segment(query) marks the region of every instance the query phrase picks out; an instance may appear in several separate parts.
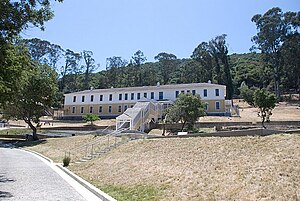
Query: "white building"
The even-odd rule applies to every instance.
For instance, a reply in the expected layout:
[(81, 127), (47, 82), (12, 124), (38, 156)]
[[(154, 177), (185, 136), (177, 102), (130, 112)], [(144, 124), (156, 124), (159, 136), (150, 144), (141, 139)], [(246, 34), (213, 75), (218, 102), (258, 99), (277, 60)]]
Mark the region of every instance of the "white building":
[(180, 93), (186, 93), (199, 94), (201, 98), (206, 104), (206, 111), (208, 115), (228, 115), (230, 111), (225, 104), (226, 86), (222, 85), (207, 83), (193, 83), (189, 84), (184, 84), (164, 85), (150, 86), (136, 87), (120, 88), (98, 89), (94, 89), (65, 94), (64, 111), (64, 119), (79, 119), (83, 116), (89, 113), (98, 115), (102, 118), (113, 118), (122, 114), (127, 108), (131, 108), (139, 101), (143, 99), (151, 99), (166, 104), (172, 103)]

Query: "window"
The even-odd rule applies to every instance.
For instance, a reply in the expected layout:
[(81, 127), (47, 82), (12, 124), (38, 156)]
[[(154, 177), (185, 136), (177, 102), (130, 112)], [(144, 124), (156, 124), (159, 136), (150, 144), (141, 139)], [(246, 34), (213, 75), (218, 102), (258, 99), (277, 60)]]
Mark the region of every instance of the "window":
[(129, 94), (125, 93), (125, 98), (124, 96), (125, 100), (128, 100), (128, 95)]
[(134, 93), (131, 93), (131, 100), (134, 100)]
[(215, 95), (218, 96), (219, 96), (219, 89), (215, 89)]
[(163, 100), (164, 99), (163, 94), (163, 92), (159, 92), (159, 100)]
[(122, 100), (122, 94), (119, 94), (119, 100)]
[(124, 105), (124, 112), (127, 110), (128, 106), (126, 105)]
[(73, 96), (73, 102), (76, 102), (76, 96)]
[(151, 99), (154, 99), (155, 98), (154, 93), (155, 92), (151, 92)]
[(183, 90), (180, 92), (184, 94), (185, 91)]
[(144, 98), (147, 98), (147, 93), (144, 93)]
[(94, 98), (94, 95), (91, 95), (90, 100), (91, 98), (91, 102), (93, 102)]
[(137, 98), (139, 101), (140, 97), (140, 93), (137, 93)]
[(187, 90), (187, 93), (190, 93), (190, 90)]
[(72, 107), (72, 113), (75, 113), (76, 109), (76, 107)]
[(100, 101), (103, 101), (103, 95), (100, 95)]
[(111, 113), (112, 113), (112, 106), (109, 106), (108, 108), (108, 112)]
[(82, 96), (82, 102), (86, 101), (85, 100), (85, 96)]
[(216, 108), (216, 110), (220, 110), (220, 102), (216, 102), (215, 104)]
[(195, 95), (196, 94), (196, 90), (192, 90), (192, 94)]
[(103, 107), (101, 106), (99, 106), (99, 113), (102, 113), (103, 111)]
[(122, 106), (120, 104), (118, 107), (118, 111), (119, 113), (122, 112)]
[(175, 98), (177, 98), (179, 94), (179, 91), (176, 91), (175, 94)]
[(112, 94), (109, 94), (109, 101), (112, 101)]
[(206, 97), (207, 97), (207, 89), (203, 89), (205, 90), (202, 92), (204, 92), (203, 96)]
[(80, 109), (80, 113), (84, 113), (84, 107), (81, 107)]
[(93, 107), (90, 107), (90, 111), (88, 112), (93, 113)]
[(129, 106), (132, 108), (135, 106), (133, 105)]

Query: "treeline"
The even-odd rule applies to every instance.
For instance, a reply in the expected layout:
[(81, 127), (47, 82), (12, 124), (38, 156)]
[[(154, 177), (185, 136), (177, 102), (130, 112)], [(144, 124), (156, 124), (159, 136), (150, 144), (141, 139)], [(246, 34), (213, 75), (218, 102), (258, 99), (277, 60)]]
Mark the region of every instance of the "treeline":
[[(228, 55), (228, 47), (225, 34), (215, 37), (209, 41), (205, 41), (199, 44), (191, 53), (190, 58), (178, 59), (175, 54), (163, 52), (157, 54), (154, 58), (156, 62), (148, 62), (146, 57), (140, 49), (134, 53), (131, 58), (125, 59), (119, 56), (113, 56), (106, 59), (106, 69), (96, 73), (97, 66), (92, 51), (75, 52), (69, 49), (63, 50), (60, 46), (38, 39), (23, 40), (22, 42), (28, 47), (32, 59), (51, 66), (59, 72), (58, 85), (61, 93), (66, 93), (94, 88), (126, 87), (155, 85), (158, 81), (162, 84), (172, 84), (202, 82), (212, 81), (212, 83), (227, 85), (227, 99), (231, 99), (232, 97), (239, 96), (240, 92), (239, 88), (242, 84), (252, 88), (263, 88), (275, 92), (278, 99), (282, 93), (293, 91), (300, 91), (300, 37), (299, 33), (300, 19), (300, 12), (289, 12), (283, 13), (280, 8), (272, 8), (262, 15), (258, 14), (253, 16), (252, 20), (256, 25), (258, 33), (252, 39), (254, 45), (251, 47), (252, 53)], [(63, 61), (64, 66), (57, 66), (58, 61)], [(257, 49), (259, 53), (254, 53)]]

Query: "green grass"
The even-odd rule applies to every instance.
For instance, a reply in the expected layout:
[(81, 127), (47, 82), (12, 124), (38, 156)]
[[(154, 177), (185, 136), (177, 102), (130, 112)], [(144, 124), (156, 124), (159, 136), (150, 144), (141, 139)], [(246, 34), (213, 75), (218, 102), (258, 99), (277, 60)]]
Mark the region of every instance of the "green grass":
[(8, 135), (6, 134), (11, 135), (15, 135), (28, 133), (32, 133), (32, 130), (30, 129), (6, 129), (4, 130), (0, 130), (0, 135)]
[(127, 186), (129, 187), (123, 186), (99, 186), (99, 190), (100, 189), (116, 199), (116, 200), (121, 201), (129, 201), (127, 200), (134, 201), (155, 201), (160, 200), (161, 197), (163, 193), (161, 192), (164, 190), (157, 187), (148, 185), (138, 185), (136, 186)]

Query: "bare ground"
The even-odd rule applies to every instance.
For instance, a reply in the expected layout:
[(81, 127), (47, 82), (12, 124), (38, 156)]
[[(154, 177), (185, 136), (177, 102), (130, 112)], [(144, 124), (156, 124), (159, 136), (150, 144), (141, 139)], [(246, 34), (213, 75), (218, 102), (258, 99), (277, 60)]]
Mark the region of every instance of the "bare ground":
[(154, 198), (149, 200), (296, 200), (300, 198), (300, 135), (295, 134), (293, 135), (276, 135), (265, 137), (242, 137), (220, 138), (198, 138), (176, 139), (144, 140), (134, 141), (119, 148), (95, 160), (82, 164), (74, 164), (70, 166), (71, 170), (89, 180), (100, 187), (113, 186), (154, 186), (162, 191), (159, 198)]

